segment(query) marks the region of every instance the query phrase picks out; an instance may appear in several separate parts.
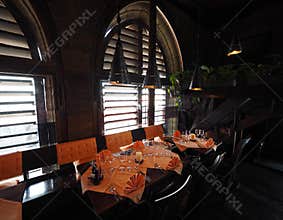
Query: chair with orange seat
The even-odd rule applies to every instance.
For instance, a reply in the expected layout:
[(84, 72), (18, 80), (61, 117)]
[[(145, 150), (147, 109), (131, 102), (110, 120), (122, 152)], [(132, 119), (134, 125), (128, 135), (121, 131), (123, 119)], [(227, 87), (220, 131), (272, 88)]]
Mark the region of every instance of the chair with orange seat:
[(95, 160), (96, 155), (97, 151), (96, 139), (94, 138), (87, 138), (89, 139), (85, 139), (73, 141), (62, 143), (56, 145), (57, 155), (58, 165), (62, 165), (70, 163), (77, 161), (79, 164), (88, 162), (94, 160)]
[[(9, 154), (0, 156), (0, 181), (9, 179), (15, 177), (21, 176), (23, 172), (22, 167), (22, 153), (20, 152), (17, 152)], [(0, 183), (0, 188), (5, 188), (14, 185), (15, 185), (19, 182), (17, 180), (13, 180), (9, 181), (10, 180)]]
[(127, 132), (124, 132), (108, 135), (105, 136), (107, 149), (115, 153), (120, 151), (120, 147), (131, 144), (133, 141), (132, 135), (130, 131), (125, 131)]
[(164, 130), (162, 125), (152, 125), (154, 126), (145, 127), (144, 130), (146, 135), (146, 139), (153, 139), (155, 137), (161, 137), (159, 138), (163, 139), (164, 131)]

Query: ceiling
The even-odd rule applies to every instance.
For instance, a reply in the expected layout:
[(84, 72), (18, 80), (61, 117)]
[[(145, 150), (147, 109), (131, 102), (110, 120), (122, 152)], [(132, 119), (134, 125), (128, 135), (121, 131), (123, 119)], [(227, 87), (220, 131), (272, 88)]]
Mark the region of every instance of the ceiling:
[[(234, 17), (236, 16), (239, 20), (243, 19), (245, 17), (250, 15), (261, 8), (272, 5), (280, 4), (280, 1), (272, 0), (267, 0), (269, 1), (263, 0), (176, 0), (167, 2), (173, 5), (178, 9), (189, 15), (191, 17), (196, 20), (196, 19), (200, 21), (200, 23), (208, 27), (215, 29), (221, 28)], [(239, 16), (236, 15), (239, 13)]]

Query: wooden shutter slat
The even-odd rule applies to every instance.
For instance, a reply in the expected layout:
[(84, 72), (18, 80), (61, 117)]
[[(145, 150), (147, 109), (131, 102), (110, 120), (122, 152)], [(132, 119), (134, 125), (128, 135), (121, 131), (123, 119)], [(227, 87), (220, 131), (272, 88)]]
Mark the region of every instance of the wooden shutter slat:
[(3, 44), (11, 46), (19, 47), (23, 48), (28, 49), (29, 47), (25, 38), (26, 37), (24, 37), (20, 35), (8, 33), (9, 32), (0, 31), (0, 43)]
[(3, 2), (1, 2), (0, 9), (0, 55), (16, 57), (32, 59), (29, 46), (25, 37), (21, 29), (13, 15), (9, 12), (8, 8), (6, 7), (5, 6)]
[(0, 0), (0, 5), (1, 7), (5, 7), (4, 3)]
[(22, 48), (13, 47), (1, 44), (0, 45), (0, 55), (10, 56), (15, 57), (26, 58), (30, 59), (32, 58), (31, 55), (30, 51), (26, 49)]
[(0, 19), (0, 31), (3, 31), (12, 33), (23, 36), (25, 35), (23, 33), (17, 24), (3, 20)]
[(6, 8), (2, 7), (0, 7), (0, 19), (15, 23), (16, 23), (16, 21), (14, 17), (12, 15)]

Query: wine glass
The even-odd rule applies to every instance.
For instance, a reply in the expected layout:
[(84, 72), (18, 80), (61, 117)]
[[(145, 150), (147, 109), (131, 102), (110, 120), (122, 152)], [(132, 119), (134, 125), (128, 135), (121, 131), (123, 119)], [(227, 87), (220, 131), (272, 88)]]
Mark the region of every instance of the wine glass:
[(199, 129), (195, 129), (195, 133), (196, 137), (199, 137)]
[(209, 139), (209, 135), (208, 132), (205, 132), (205, 140), (208, 140)]
[(200, 128), (199, 133), (200, 136), (203, 140), (205, 137), (205, 131), (201, 129)]

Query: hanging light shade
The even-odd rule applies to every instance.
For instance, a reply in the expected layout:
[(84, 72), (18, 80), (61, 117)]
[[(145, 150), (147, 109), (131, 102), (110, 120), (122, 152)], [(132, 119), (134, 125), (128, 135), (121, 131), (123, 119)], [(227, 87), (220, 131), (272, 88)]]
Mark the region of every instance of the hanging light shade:
[(200, 48), (200, 10), (198, 7), (198, 21), (197, 25), (196, 46), (197, 44), (196, 51), (196, 64), (190, 84), (189, 89), (189, 90), (194, 91), (201, 91), (203, 90), (201, 76), (201, 70), (199, 65), (200, 61), (200, 54), (199, 56)]
[(124, 58), (123, 53), (123, 49), (121, 41), (120, 41), (118, 37), (118, 40), (116, 44), (116, 47), (112, 63), (111, 68), (109, 79), (109, 82), (112, 84), (129, 84), (130, 82), (128, 75), (127, 68)]
[(228, 51), (227, 56), (237, 55), (238, 54), (242, 53), (242, 48), (241, 43), (238, 36), (237, 35), (233, 37)]
[(117, 16), (118, 32), (118, 39), (117, 39), (115, 51), (113, 59), (111, 66), (111, 69), (109, 77), (109, 82), (112, 84), (129, 84), (130, 82), (128, 74), (127, 68), (124, 57), (123, 52), (123, 48), (120, 37), (121, 35), (121, 28), (120, 23), (121, 21), (119, 9), (118, 10)]
[(150, 21), (149, 40), (149, 61), (148, 68), (143, 84), (144, 88), (149, 88), (153, 89), (157, 88), (161, 88), (161, 82), (159, 74), (157, 70), (156, 61), (156, 2), (155, 0), (151, 0), (150, 3), (150, 16), (149, 23)]
[(201, 91), (203, 90), (202, 83), (201, 74), (201, 70), (199, 66), (200, 65), (197, 65), (193, 73), (192, 79), (189, 87), (189, 90), (196, 91)]

